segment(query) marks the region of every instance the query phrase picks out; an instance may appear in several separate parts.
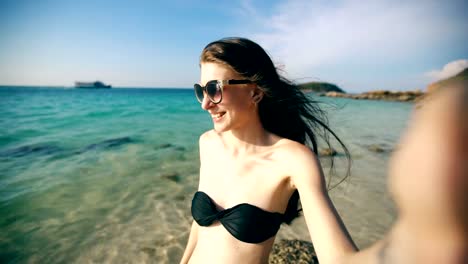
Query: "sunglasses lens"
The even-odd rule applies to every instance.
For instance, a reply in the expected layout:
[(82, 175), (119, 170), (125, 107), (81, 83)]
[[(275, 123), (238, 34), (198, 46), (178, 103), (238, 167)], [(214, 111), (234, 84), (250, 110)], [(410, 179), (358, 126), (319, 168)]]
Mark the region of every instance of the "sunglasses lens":
[(195, 84), (194, 87), (195, 94), (198, 101), (201, 103), (203, 102), (204, 94), (203, 89), (199, 84)]
[(218, 83), (219, 82), (210, 82), (206, 84), (206, 88), (207, 94), (211, 100), (212, 101), (215, 103), (219, 103), (221, 100), (222, 96), (221, 92), (221, 88)]

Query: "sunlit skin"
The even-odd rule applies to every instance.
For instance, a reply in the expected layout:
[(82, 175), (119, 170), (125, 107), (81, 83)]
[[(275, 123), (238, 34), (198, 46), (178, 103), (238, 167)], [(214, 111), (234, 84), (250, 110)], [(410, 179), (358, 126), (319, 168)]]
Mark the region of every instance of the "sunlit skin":
[[(352, 252), (356, 250), (345, 230), (326, 192), (322, 170), (317, 159), (308, 147), (293, 141), (279, 137), (265, 130), (260, 122), (255, 98), (262, 97), (262, 92), (253, 84), (231, 85), (225, 88), (222, 102), (214, 105), (206, 96), (200, 106), (213, 117), (214, 129), (203, 134), (200, 138), (200, 157), (201, 161), (199, 189), (208, 194), (220, 208), (229, 208), (241, 203), (249, 203), (270, 212), (285, 212), (289, 198), (296, 188), (299, 191), (305, 216), (316, 250), (325, 263), (334, 263), (337, 254), (327, 254), (327, 252)], [(268, 263), (268, 257), (274, 242), (274, 237), (258, 244), (251, 244), (236, 240), (219, 222), (207, 227), (201, 227), (194, 221), (185, 253), (181, 263)], [(228, 67), (215, 63), (202, 63), (200, 84), (205, 85), (209, 80), (245, 79)], [(339, 241), (338, 247), (333, 241)]]
[[(208, 112), (213, 118), (214, 130), (218, 132), (235, 131), (244, 131), (246, 126), (251, 126), (255, 124), (259, 124), (258, 116), (256, 112), (255, 104), (253, 104), (251, 96), (255, 89), (255, 84), (240, 84), (236, 85), (228, 85), (224, 87), (223, 94), (223, 99), (221, 103), (215, 104), (210, 101), (206, 95), (201, 105), (202, 108)], [(229, 80), (234, 79), (239, 80), (244, 79), (243, 77), (226, 67), (219, 67), (219, 64), (211, 63), (203, 63), (201, 66), (201, 82), (204, 86), (208, 81), (215, 80)], [(219, 118), (214, 118), (215, 114), (222, 114), (223, 116)]]
[[(209, 194), (220, 208), (228, 208), (243, 202), (247, 202), (271, 212), (284, 212), (287, 203), (272, 203), (273, 199), (287, 200), (293, 190), (287, 187), (286, 177), (276, 172), (274, 149), (279, 143), (280, 139), (264, 130), (261, 125), (258, 116), (256, 107), (252, 99), (252, 94), (256, 88), (252, 84), (226, 86), (223, 95), (223, 102), (214, 105), (206, 96), (200, 106), (212, 116), (222, 114), (221, 118), (213, 118), (214, 130), (208, 132), (200, 137), (200, 153), (201, 163), (199, 189)], [(242, 242), (233, 237), (222, 225), (216, 223), (208, 227), (201, 227), (194, 223), (197, 233), (196, 247), (190, 259), (190, 263), (206, 263), (207, 258), (216, 263), (266, 263), (274, 239), (270, 239), (260, 244), (250, 244)], [(244, 79), (227, 67), (212, 63), (202, 63), (201, 68), (201, 84), (205, 85), (210, 80)]]
[[(466, 141), (468, 137), (467, 131), (462, 128), (462, 124), (468, 122), (468, 113), (461, 107), (468, 102), (460, 99), (467, 87), (446, 87), (446, 90), (440, 92), (432, 97), (419, 109), (415, 110), (408, 130), (401, 139), (401, 149), (396, 152), (391, 161), (389, 174), (390, 188), (399, 209), (399, 218), (393, 229), (394, 236), (399, 237), (401, 247), (406, 247), (413, 255), (394, 254), (408, 262), (426, 260), (430, 263), (467, 263), (459, 260), (460, 246), (467, 242), (467, 234), (463, 232), (463, 225), (468, 224), (459, 222), (460, 218), (457, 205), (459, 201), (456, 195), (462, 189), (466, 194), (468, 177), (467, 172), (464, 168), (468, 162)], [(460, 185), (465, 187), (457, 190)], [(412, 235), (405, 236), (405, 232)]]
[[(200, 152), (201, 164), (199, 189), (209, 194), (217, 203), (220, 208), (228, 208), (243, 202), (252, 204), (271, 212), (284, 212), (291, 193), (297, 188), (300, 194), (305, 218), (316, 252), (321, 263), (468, 263), (468, 257), (468, 122), (468, 86), (465, 82), (432, 95), (421, 108), (415, 110), (407, 130), (402, 137), (397, 149), (391, 159), (389, 173), (389, 187), (399, 211), (397, 220), (385, 237), (367, 249), (357, 252), (355, 247), (333, 206), (325, 189), (322, 170), (314, 154), (306, 147), (298, 143), (278, 137), (264, 130), (259, 120), (257, 106), (252, 98), (262, 93), (252, 84), (226, 87), (223, 101), (216, 106), (205, 97), (201, 107), (213, 116), (214, 129), (200, 136)], [(235, 239), (219, 223), (208, 227), (200, 227), (194, 222), (188, 244), (181, 263), (267, 263), (274, 237), (259, 244), (248, 244)], [(223, 80), (243, 78), (228, 67), (213, 63), (201, 63), (201, 84), (217, 79)]]
[(460, 86), (448, 87), (429, 98), (421, 108), (415, 110), (409, 124), (408, 129), (402, 137), (398, 149), (394, 154), (390, 162), (389, 179), (390, 190), (398, 207), (398, 219), (384, 239), (368, 249), (363, 251), (349, 259), (351, 263), (452, 263), (457, 264), (468, 263), (467, 203), (468, 197), (468, 131), (463, 124), (468, 124), (467, 95), (468, 86)]

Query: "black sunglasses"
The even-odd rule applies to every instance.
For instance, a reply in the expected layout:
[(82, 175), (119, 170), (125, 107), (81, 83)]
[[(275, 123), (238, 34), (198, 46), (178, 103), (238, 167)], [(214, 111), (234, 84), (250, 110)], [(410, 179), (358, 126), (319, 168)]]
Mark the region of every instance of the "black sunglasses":
[(206, 94), (210, 101), (215, 104), (219, 104), (223, 98), (223, 89), (225, 85), (243, 84), (252, 83), (252, 81), (248, 80), (212, 80), (207, 82), (205, 86), (202, 86), (198, 84), (194, 84), (194, 88), (196, 97), (199, 102), (202, 103), (204, 98), (204, 94)]

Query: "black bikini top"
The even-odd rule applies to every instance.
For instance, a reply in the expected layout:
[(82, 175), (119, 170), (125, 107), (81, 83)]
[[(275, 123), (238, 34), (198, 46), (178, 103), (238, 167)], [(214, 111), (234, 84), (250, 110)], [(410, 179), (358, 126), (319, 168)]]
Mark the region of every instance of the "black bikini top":
[(248, 243), (260, 243), (274, 236), (278, 231), (283, 220), (283, 214), (275, 212), (269, 212), (250, 204), (242, 203), (227, 209), (219, 211), (211, 198), (205, 192), (197, 191), (193, 197), (191, 210), (194, 220), (201, 226), (209, 226), (217, 220), (224, 226), (229, 233), (239, 240)]

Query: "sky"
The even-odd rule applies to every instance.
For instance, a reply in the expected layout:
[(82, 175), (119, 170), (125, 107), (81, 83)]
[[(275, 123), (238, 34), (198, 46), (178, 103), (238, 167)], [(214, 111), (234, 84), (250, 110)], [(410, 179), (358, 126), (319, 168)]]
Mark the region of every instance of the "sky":
[(126, 1), (114, 0), (0, 0), (0, 85), (72, 86), (75, 81), (90, 81), (99, 80), (117, 87), (148, 87), (191, 88), (199, 79), (199, 55), (205, 45), (220, 38), (236, 36), (248, 38), (258, 43), (267, 51), (282, 74), (294, 82), (324, 81), (336, 84), (347, 92), (359, 92), (371, 90), (405, 90), (424, 89), (431, 82), (451, 76), (468, 66), (468, 2), (460, 0), (415, 0), (411, 1), (393, 0), (271, 0), (191, 1), (173, 0), (169, 1), (143, 0)]

